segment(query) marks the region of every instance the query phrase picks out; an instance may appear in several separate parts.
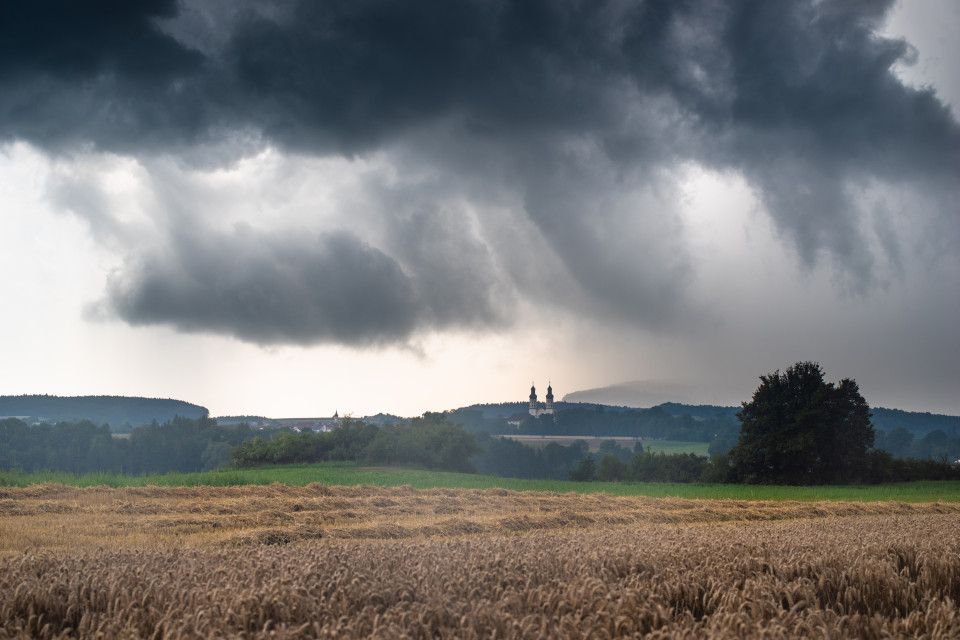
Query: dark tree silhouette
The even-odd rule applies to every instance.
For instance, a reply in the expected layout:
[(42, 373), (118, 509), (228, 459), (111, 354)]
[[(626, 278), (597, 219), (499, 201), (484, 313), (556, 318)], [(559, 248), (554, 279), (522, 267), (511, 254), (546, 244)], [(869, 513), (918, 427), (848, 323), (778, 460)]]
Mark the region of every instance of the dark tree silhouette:
[(869, 407), (859, 392), (856, 382), (850, 379), (843, 379), (836, 385), (824, 381), (823, 371), (816, 362), (798, 362), (783, 373), (778, 372), (760, 377), (762, 383), (754, 393), (752, 400), (744, 403), (737, 416), (741, 423), (740, 438), (730, 453), (735, 470), (740, 479), (747, 482), (782, 484), (827, 484), (862, 481), (869, 468), (869, 453), (875, 442)]

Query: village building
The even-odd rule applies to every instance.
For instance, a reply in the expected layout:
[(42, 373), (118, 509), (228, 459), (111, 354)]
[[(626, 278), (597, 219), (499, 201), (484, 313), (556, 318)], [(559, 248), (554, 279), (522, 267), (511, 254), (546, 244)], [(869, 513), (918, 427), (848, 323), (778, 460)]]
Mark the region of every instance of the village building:
[(297, 433), (308, 432), (326, 432), (331, 431), (340, 425), (341, 419), (336, 411), (331, 417), (300, 418), (274, 419), (269, 426), (290, 428)]

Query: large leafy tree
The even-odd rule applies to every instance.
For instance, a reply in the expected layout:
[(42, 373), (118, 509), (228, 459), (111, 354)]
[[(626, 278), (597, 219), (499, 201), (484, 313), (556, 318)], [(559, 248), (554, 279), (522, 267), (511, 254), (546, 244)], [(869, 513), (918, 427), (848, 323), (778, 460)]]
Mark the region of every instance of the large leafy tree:
[(821, 484), (854, 482), (864, 479), (869, 465), (869, 453), (875, 442), (869, 407), (861, 395), (855, 381), (846, 378), (836, 384), (825, 382), (823, 372), (818, 363), (800, 361), (782, 373), (778, 371), (760, 377), (761, 382), (750, 402), (744, 402), (737, 416), (742, 425), (737, 445), (731, 451), (731, 458), (738, 477), (745, 482), (781, 484)]

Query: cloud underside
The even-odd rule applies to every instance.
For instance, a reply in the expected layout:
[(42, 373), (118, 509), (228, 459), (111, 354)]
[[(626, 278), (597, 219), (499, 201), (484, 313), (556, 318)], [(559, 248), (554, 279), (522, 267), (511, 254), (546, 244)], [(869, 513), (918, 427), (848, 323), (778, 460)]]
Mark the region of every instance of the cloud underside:
[[(402, 342), (422, 328), (451, 329), (492, 328), (504, 322), (510, 311), (499, 307), (492, 291), (462, 270), (408, 274), (395, 259), (347, 232), (309, 233), (255, 233), (243, 226), (228, 234), (185, 235), (165, 247), (177, 254), (147, 254), (129, 263), (110, 279), (105, 306), (133, 324), (173, 322), (182, 330), (226, 334), (259, 344), (308, 344), (333, 341), (359, 347)], [(90, 310), (102, 314), (103, 304)]]
[[(260, 344), (337, 342), (358, 345), (402, 343), (421, 332), (452, 329), (498, 330), (511, 323), (518, 300), (603, 315), (648, 328), (670, 327), (690, 310), (685, 290), (696, 268), (677, 218), (677, 172), (690, 164), (741, 176), (753, 188), (780, 235), (807, 268), (829, 260), (847, 290), (863, 293), (884, 277), (878, 265), (896, 265), (903, 251), (894, 232), (883, 233), (879, 245), (864, 234), (864, 220), (873, 218), (858, 196), (871, 184), (923, 194), (937, 223), (933, 233), (957, 233), (960, 126), (932, 89), (906, 87), (891, 70), (916, 54), (908, 43), (877, 35), (893, 2), (797, 1), (785, 5), (753, 0), (723, 2), (432, 1), (403, 3), (375, 0), (318, 3), (108, 2), (93, 8), (62, 0), (7, 4), (0, 11), (0, 140), (25, 140), (63, 158), (96, 150), (144, 159), (171, 155), (196, 172), (227, 165), (270, 148), (305, 157), (377, 158), (390, 169), (361, 183), (362, 198), (340, 199), (337, 213), (304, 228), (268, 229), (257, 220), (236, 228), (218, 228), (202, 210), (157, 216), (150, 239), (136, 244), (109, 282), (103, 306), (132, 324), (166, 323), (183, 330), (221, 333)], [(102, 226), (108, 214), (67, 198), (63, 204)]]

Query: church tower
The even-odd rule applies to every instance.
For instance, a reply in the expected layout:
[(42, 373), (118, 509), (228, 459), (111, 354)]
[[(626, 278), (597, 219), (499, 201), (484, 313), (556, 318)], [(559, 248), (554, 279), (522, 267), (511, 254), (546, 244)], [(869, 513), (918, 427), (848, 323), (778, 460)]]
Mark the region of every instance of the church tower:
[(530, 402), (529, 411), (530, 415), (537, 416), (538, 412), (537, 403), (537, 397), (535, 388), (532, 384), (529, 398)]
[(546, 397), (546, 407), (544, 413), (549, 414), (554, 414), (554, 398), (552, 390), (552, 386), (548, 383), (548, 387)]

